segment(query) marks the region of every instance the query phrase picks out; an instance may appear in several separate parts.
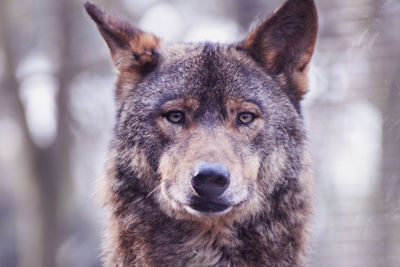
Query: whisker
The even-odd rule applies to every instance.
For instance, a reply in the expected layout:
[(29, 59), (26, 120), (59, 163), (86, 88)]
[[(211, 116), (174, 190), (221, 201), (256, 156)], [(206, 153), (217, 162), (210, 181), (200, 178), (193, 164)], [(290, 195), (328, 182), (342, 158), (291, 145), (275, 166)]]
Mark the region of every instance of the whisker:
[(154, 188), (146, 197), (146, 199), (151, 195), (155, 193), (155, 192), (161, 188), (161, 183), (160, 185)]

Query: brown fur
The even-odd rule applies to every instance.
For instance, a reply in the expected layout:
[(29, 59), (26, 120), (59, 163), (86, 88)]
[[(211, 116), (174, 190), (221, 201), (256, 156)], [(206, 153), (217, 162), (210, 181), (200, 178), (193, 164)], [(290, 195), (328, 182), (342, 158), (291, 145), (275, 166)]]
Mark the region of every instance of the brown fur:
[[(104, 262), (106, 266), (304, 266), (304, 256), (307, 248), (308, 224), (312, 211), (312, 181), (310, 171), (310, 162), (302, 120), (300, 100), (306, 91), (307, 70), (316, 40), (317, 20), (314, 2), (310, 0), (288, 0), (280, 9), (254, 29), (244, 41), (232, 45), (210, 44), (168, 44), (120, 19), (107, 14), (91, 3), (85, 3), (86, 9), (96, 23), (110, 50), (114, 64), (119, 72), (115, 93), (118, 106), (117, 119), (100, 194), (109, 210), (109, 222), (104, 243)], [(226, 204), (227, 208), (217, 212), (198, 210), (193, 203), (202, 199), (193, 188), (192, 181), (200, 162), (216, 162), (227, 167), (230, 179), (229, 186), (217, 200)], [(168, 113), (180, 111), (184, 119), (178, 122), (168, 120)], [(255, 118), (246, 124), (240, 121), (240, 115), (247, 112)]]
[(143, 73), (152, 69), (157, 64), (158, 56), (155, 52), (160, 42), (158, 38), (151, 34), (143, 32), (137, 28), (131, 27), (129, 23), (106, 13), (90, 2), (86, 2), (85, 7), (93, 20), (95, 21), (101, 34), (106, 41), (111, 53), (112, 58), (116, 67), (120, 73), (116, 94), (116, 99), (118, 106), (129, 92), (130, 88), (128, 89), (119, 83), (124, 83), (135, 84), (140, 82)]

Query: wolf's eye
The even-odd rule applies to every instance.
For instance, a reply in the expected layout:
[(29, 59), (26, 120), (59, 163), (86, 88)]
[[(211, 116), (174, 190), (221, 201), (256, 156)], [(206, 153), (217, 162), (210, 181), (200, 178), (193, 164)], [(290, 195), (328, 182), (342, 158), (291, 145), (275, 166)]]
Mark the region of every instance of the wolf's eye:
[(243, 113), (239, 113), (237, 119), (239, 124), (243, 124), (247, 125), (254, 121), (256, 115), (250, 112), (241, 112)]
[(181, 111), (168, 111), (170, 112), (166, 113), (166, 117), (169, 122), (177, 124), (180, 124), (184, 122), (184, 113)]

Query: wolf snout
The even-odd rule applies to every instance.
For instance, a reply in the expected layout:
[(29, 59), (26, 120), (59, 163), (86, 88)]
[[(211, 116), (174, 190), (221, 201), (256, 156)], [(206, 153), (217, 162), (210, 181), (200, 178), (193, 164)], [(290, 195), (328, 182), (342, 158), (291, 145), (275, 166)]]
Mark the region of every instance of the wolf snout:
[(223, 194), (228, 187), (230, 183), (230, 177), (228, 170), (226, 166), (220, 163), (216, 162), (202, 162), (197, 165), (195, 173), (192, 179), (192, 186), (196, 193), (203, 199), (208, 200), (212, 200), (217, 198)]

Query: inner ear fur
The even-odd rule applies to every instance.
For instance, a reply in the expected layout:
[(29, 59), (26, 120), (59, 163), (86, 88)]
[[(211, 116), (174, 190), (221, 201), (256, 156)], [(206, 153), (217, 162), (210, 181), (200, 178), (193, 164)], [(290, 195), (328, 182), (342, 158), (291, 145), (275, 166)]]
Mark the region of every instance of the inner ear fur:
[[(130, 82), (139, 82), (142, 76), (154, 69), (158, 65), (159, 57), (157, 51), (160, 41), (157, 37), (151, 34), (144, 32), (138, 28), (133, 26), (129, 22), (111, 15), (101, 9), (91, 2), (85, 2), (84, 6), (87, 12), (96, 24), (98, 29), (108, 46), (110, 51), (113, 62), (118, 71), (124, 76), (129, 76)], [(117, 86), (116, 92), (117, 100), (122, 98), (129, 92), (123, 92), (124, 89)]]
[(318, 19), (316, 7), (313, 0), (287, 0), (278, 10), (252, 30), (246, 39), (239, 45), (240, 49), (247, 51), (250, 55), (256, 61), (271, 75), (278, 75), (284, 73), (291, 84), (293, 88), (288, 93), (299, 101), (307, 91), (307, 76), (308, 68), (315, 46), (318, 28)]

